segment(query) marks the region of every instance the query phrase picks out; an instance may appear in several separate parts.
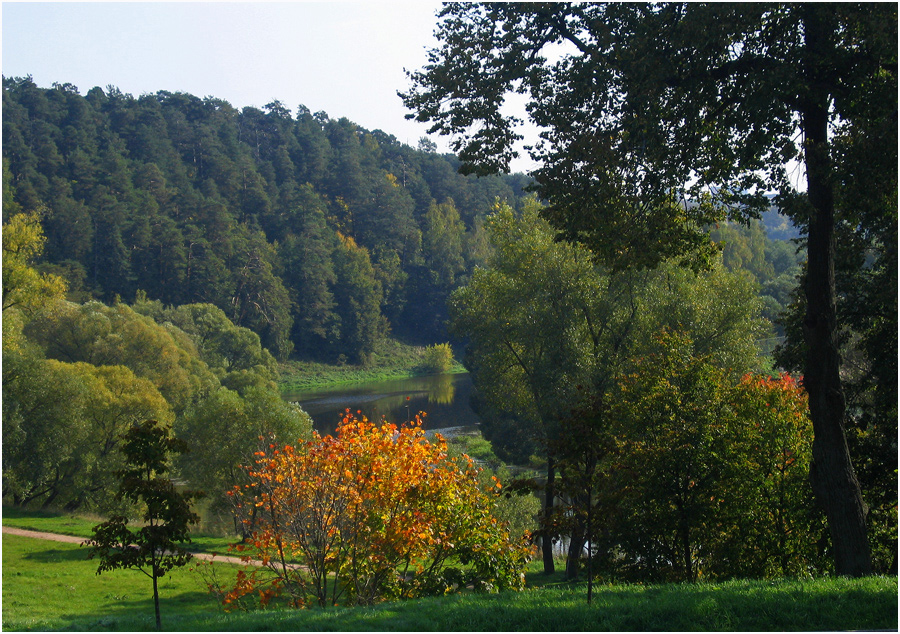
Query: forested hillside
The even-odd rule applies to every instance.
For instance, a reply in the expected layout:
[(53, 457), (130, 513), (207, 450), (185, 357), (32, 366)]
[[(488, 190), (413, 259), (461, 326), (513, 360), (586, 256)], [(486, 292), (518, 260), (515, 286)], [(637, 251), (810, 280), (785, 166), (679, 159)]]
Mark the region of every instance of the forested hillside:
[(41, 211), (46, 241), (41, 268), (67, 279), (70, 300), (134, 301), (138, 290), (168, 306), (207, 302), (221, 309), (235, 325), (257, 332), (264, 346), (281, 360), (292, 354), (329, 361), (367, 362), (377, 341), (390, 330), (427, 344), (445, 337), (446, 299), (485, 257), (483, 219), (497, 198), (517, 207), (528, 179), (522, 175), (477, 177), (459, 175), (456, 157), (436, 154), (434, 145), (423, 138), (415, 150), (382, 131), (367, 131), (345, 119), (336, 120), (299, 106), (295, 112), (276, 100), (262, 108), (237, 107), (218, 99), (164, 91), (135, 97), (113, 88), (91, 88), (84, 96), (70, 83), (40, 89), (30, 78), (3, 78), (3, 163), (18, 209)]

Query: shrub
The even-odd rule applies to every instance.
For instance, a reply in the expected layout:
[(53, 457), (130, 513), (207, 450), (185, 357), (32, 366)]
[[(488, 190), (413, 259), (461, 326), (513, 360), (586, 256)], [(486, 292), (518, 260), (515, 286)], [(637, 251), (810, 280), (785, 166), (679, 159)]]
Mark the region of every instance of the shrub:
[[(251, 483), (233, 490), (239, 504), (253, 519), (256, 530), (244, 556), (261, 560), (264, 566), (241, 576), (224, 601), (229, 604), (252, 594), (264, 603), (277, 594), (287, 593), (293, 605), (368, 604), (387, 598), (411, 598), (450, 592), (470, 585), (481, 592), (523, 588), (528, 551), (521, 541), (511, 539), (505, 526), (492, 515), (496, 496), (480, 487), (476, 467), (468, 457), (449, 458), (445, 440), (439, 436), (432, 443), (426, 439), (419, 418), (409, 426), (377, 425), (347, 414), (335, 437), (315, 435), (311, 442), (258, 452), (256, 464), (249, 472)], [(490, 486), (496, 491), (501, 486), (493, 479)]]
[(444, 343), (440, 344), (436, 344), (426, 347), (423, 353), (423, 361), (422, 366), (425, 371), (436, 374), (445, 373), (449, 371), (453, 364), (453, 354), (452, 349), (449, 343)]

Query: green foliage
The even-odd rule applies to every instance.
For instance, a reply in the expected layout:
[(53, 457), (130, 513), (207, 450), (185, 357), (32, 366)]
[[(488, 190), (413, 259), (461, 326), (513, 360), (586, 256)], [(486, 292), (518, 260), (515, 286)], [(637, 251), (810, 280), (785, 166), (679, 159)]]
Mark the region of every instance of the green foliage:
[[(380, 131), (370, 132), (345, 119), (335, 120), (299, 105), (295, 117), (285, 106), (236, 108), (223, 100), (162, 91), (136, 98), (113, 88), (93, 88), (83, 97), (74, 86), (42, 89), (29, 78), (4, 78), (3, 103), (4, 223), (24, 210), (46, 208), (44, 264), (56, 274), (66, 275), (73, 299), (112, 302), (116, 295), (130, 299), (140, 291), (167, 306), (213, 304), (238, 326), (251, 329), (281, 362), (294, 351), (308, 360), (362, 359), (369, 345), (348, 334), (358, 320), (358, 307), (341, 299), (358, 292), (359, 280), (346, 276), (346, 257), (336, 247), (342, 234), (369, 251), (374, 275), (383, 289), (372, 323), (388, 319), (393, 331), (413, 336), (420, 345), (446, 338), (444, 302), (456, 278), (472, 268), (479, 244), (465, 239), (496, 196), (513, 204), (522, 196), (523, 176), (478, 178), (458, 175), (456, 158), (415, 149)], [(437, 200), (453, 213), (444, 220), (426, 216)]]
[[(2, 308), (4, 312), (10, 308), (19, 308), (30, 312), (64, 296), (66, 286), (64, 280), (56, 275), (39, 272), (32, 266), (44, 249), (45, 238), (41, 227), (40, 216), (36, 213), (17, 213), (4, 222), (2, 233), (3, 254), (2, 261)], [(4, 185), (7, 183), (4, 170)]]
[[(468, 171), (489, 173), (506, 169), (515, 153), (517, 119), (502, 112), (507, 94), (525, 94), (528, 117), (542, 130), (540, 142), (530, 149), (538, 193), (550, 203), (545, 213), (564, 238), (584, 244), (610, 269), (652, 267), (676, 257), (696, 268), (709, 266), (714, 250), (705, 228), (721, 220), (747, 220), (770, 207), (766, 192), (776, 190), (776, 203), (807, 236), (806, 313), (803, 319), (804, 374), (815, 431), (813, 480), (819, 500), (827, 511), (838, 572), (859, 576), (872, 570), (866, 535), (866, 508), (845, 439), (848, 417), (841, 378), (835, 279), (837, 235), (863, 244), (857, 256), (873, 245), (884, 256), (887, 305), (896, 305), (897, 6), (819, 5), (722, 5), (701, 3), (557, 5), (458, 3), (444, 6), (436, 34), (441, 46), (430, 52), (428, 66), (410, 74), (412, 89), (401, 95), (418, 120), (433, 123), (429, 131), (452, 135)], [(806, 188), (800, 192), (788, 173), (792, 161), (803, 161)], [(896, 352), (883, 373), (890, 395), (896, 397)], [(862, 256), (846, 271), (864, 271)], [(869, 322), (881, 312), (863, 310)], [(896, 332), (896, 320), (889, 318), (887, 331)], [(796, 144), (798, 126), (804, 146)]]
[(215, 387), (217, 380), (200, 358), (192, 344), (122, 303), (110, 307), (94, 301), (81, 305), (61, 302), (33, 319), (28, 325), (25, 332), (29, 339), (43, 348), (47, 357), (69, 362), (81, 362), (97, 365), (123, 365), (130, 368), (137, 376), (151, 380), (178, 414)]
[(471, 338), (466, 363), (478, 389), (485, 433), (501, 457), (523, 465), (537, 449), (541, 436), (554, 434), (555, 421), (581, 398), (578, 387), (608, 389), (626, 358), (652, 349), (654, 334), (664, 326), (690, 333), (698, 354), (713, 356), (717, 364), (738, 376), (758, 366), (756, 340), (763, 330), (754, 289), (748, 281), (717, 266), (707, 272), (697, 273), (668, 264), (655, 271), (606, 274), (583, 248), (555, 241), (550, 226), (538, 216), (538, 206), (527, 207), (518, 219), (509, 208), (500, 207), (488, 222), (489, 234), (494, 250), (486, 268), (477, 270), (468, 285), (453, 294), (451, 305), (454, 330)]
[[(531, 204), (518, 219), (508, 206), (499, 206), (488, 221), (489, 235), (494, 250), (487, 268), (477, 270), (468, 285), (453, 293), (450, 304), (453, 331), (470, 338), (465, 364), (472, 374), (479, 394), (485, 435), (493, 444), (499, 457), (520, 464), (538, 450), (536, 445), (547, 431), (541, 425), (550, 425), (577, 384), (589, 380), (589, 351), (595, 332), (591, 318), (598, 310), (601, 286), (587, 254), (569, 245), (555, 242), (548, 226), (538, 216), (538, 206)], [(508, 425), (503, 422), (511, 419), (517, 423)]]
[(134, 309), (120, 303), (110, 307), (94, 301), (81, 305), (61, 301), (37, 313), (25, 324), (13, 309), (4, 324), (3, 496), (14, 504), (89, 509), (103, 512), (128, 511), (127, 499), (114, 497), (115, 471), (120, 467), (119, 436), (131, 425), (151, 418), (174, 426), (177, 435), (194, 449), (190, 459), (179, 460), (180, 477), (215, 492), (211, 504), (216, 512), (228, 508), (219, 494), (239, 480), (238, 465), (246, 462), (262, 435), (294, 440), (310, 434), (311, 422), (305, 413), (282, 400), (276, 386), (277, 364), (254, 331), (234, 325), (220, 309), (208, 303), (167, 308), (140, 293)]
[[(233, 512), (233, 504), (226, 494), (234, 485), (246, 482), (245, 465), (252, 463), (253, 455), (262, 442), (290, 443), (310, 439), (312, 432), (312, 419), (298, 407), (283, 400), (277, 392), (258, 388), (251, 388), (241, 393), (222, 387), (186, 412), (179, 426), (179, 436), (196, 449), (177, 461), (180, 474), (194, 486), (206, 492), (210, 500), (210, 512)], [(246, 535), (248, 529), (235, 520), (235, 534)], [(203, 448), (214, 447), (212, 451)]]
[(522, 469), (515, 469), (515, 477), (511, 468), (500, 460), (492, 450), (491, 443), (484, 439), (479, 431), (472, 435), (460, 434), (448, 439), (448, 452), (450, 456), (465, 455), (472, 459), (480, 467), (479, 479), (487, 489), (494, 479), (504, 485), (504, 491), (498, 493), (494, 513), (502, 521), (508, 524), (510, 534), (514, 537), (528, 536), (537, 529), (537, 521), (540, 511), (540, 500), (530, 491), (518, 492), (506, 494), (505, 486), (522, 477)]
[(603, 502), (611, 512), (597, 524), (602, 530), (600, 557), (609, 573), (634, 578), (681, 579), (776, 576), (807, 573), (827, 569), (814, 547), (822, 535), (822, 517), (815, 513), (807, 478), (811, 456), (806, 395), (790, 377), (771, 380), (747, 375), (739, 383), (704, 357), (695, 355), (690, 340), (673, 333), (661, 336), (657, 353), (636, 360), (630, 372), (622, 377), (610, 397), (608, 453), (601, 471)]
[(41, 503), (44, 507), (87, 508), (105, 512), (122, 508), (120, 501), (113, 497), (116, 470), (121, 467), (120, 437), (130, 426), (151, 417), (170, 422), (174, 418), (170, 406), (150, 380), (139, 378), (125, 366), (94, 366), (83, 362), (65, 363), (51, 359), (6, 357), (3, 361), (11, 365), (15, 378), (4, 385), (4, 446), (3, 459), (4, 479), (3, 494), (18, 504)]
[(187, 335), (199, 354), (200, 358), (227, 388), (236, 389), (249, 381), (245, 374), (255, 375), (261, 384), (273, 388), (278, 373), (275, 359), (261, 344), (259, 336), (250, 329), (237, 326), (229, 320), (222, 310), (210, 304), (191, 304), (165, 309), (159, 301), (152, 302), (140, 295), (133, 307), (134, 311), (153, 318), (157, 323), (174, 325), (177, 329), (172, 331), (173, 337), (178, 337), (178, 330)]
[(175, 484), (168, 478), (170, 454), (186, 450), (184, 443), (171, 437), (169, 426), (149, 420), (134, 425), (124, 435), (120, 449), (124, 457), (124, 467), (115, 474), (120, 478), (119, 496), (144, 507), (142, 518), (146, 525), (136, 530), (128, 529), (128, 516), (117, 515), (94, 527), (94, 536), (85, 543), (92, 547), (89, 558), (99, 557), (98, 573), (121, 569), (138, 569), (152, 579), (157, 629), (161, 629), (158, 580), (175, 567), (185, 566), (192, 556), (179, 545), (190, 541), (189, 525), (199, 522), (199, 518), (190, 508), (191, 501), (199, 496), (198, 492), (176, 490)]
[(351, 237), (342, 237), (335, 249), (335, 271), (339, 284), (339, 290), (334, 297), (342, 317), (339, 328), (340, 348), (348, 352), (349, 361), (365, 366), (370, 364), (377, 344), (386, 333), (387, 323), (380, 311), (383, 296), (381, 284), (375, 276), (368, 250), (359, 246)]
[(775, 326), (775, 335), (784, 336), (784, 328), (780, 322), (792, 299), (792, 295), (799, 283), (803, 254), (795, 242), (769, 238), (760, 221), (752, 220), (746, 225), (735, 223), (721, 223), (710, 232), (712, 240), (723, 245), (723, 264), (731, 272), (743, 271), (751, 276), (759, 286), (759, 293), (764, 303), (763, 314)]
[(422, 359), (422, 367), (428, 372), (434, 374), (442, 374), (447, 372), (452, 368), (454, 360), (452, 348), (449, 343), (433, 344), (425, 348)]
[[(580, 557), (578, 543), (585, 537), (582, 521), (561, 521), (551, 507), (557, 462), (564, 487), (571, 487), (571, 459), (576, 458), (584, 466), (582, 451), (592, 443), (584, 438), (567, 439), (566, 427), (560, 421), (587, 394), (607, 395), (626, 368), (630, 360), (656, 351), (656, 335), (663, 327), (687, 334), (691, 341), (691, 355), (703, 358), (731, 381), (759, 367), (757, 340), (764, 331), (754, 285), (743, 276), (727, 272), (720, 264), (699, 273), (666, 262), (653, 271), (605, 272), (583, 247), (555, 241), (552, 229), (538, 215), (538, 206), (526, 207), (518, 218), (509, 208), (500, 207), (488, 220), (488, 235), (494, 250), (485, 268), (476, 270), (469, 284), (452, 294), (451, 311), (455, 331), (470, 338), (466, 363), (473, 376), (483, 432), (500, 458), (525, 465), (534, 454), (546, 460), (545, 511), (542, 529), (548, 536), (571, 535), (571, 559)], [(579, 513), (585, 510), (576, 490), (567, 504)]]

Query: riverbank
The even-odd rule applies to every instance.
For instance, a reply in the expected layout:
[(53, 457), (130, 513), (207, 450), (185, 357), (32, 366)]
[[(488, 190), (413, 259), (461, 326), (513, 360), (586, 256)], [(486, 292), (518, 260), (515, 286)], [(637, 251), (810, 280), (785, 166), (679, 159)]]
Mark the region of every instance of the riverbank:
[[(338, 365), (305, 360), (291, 360), (279, 364), (279, 386), (282, 393), (290, 393), (352, 383), (374, 382), (423, 376), (432, 374), (422, 366), (425, 347), (408, 345), (395, 339), (386, 339), (374, 353), (373, 363), (368, 366), (348, 364)], [(449, 373), (461, 373), (467, 370), (455, 359)]]

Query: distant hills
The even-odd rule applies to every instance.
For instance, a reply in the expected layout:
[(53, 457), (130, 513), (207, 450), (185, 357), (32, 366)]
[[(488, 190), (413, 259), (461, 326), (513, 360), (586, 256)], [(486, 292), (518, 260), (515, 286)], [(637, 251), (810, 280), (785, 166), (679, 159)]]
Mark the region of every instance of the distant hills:
[(483, 220), (498, 199), (517, 207), (530, 180), (521, 174), (477, 178), (458, 174), (459, 161), (453, 155), (440, 155), (426, 138), (414, 149), (382, 131), (364, 129), (351, 122), (274, 101), (262, 108), (236, 108), (222, 100), (164, 91), (134, 97), (113, 87), (89, 89), (84, 96), (70, 83), (41, 88), (29, 78), (3, 78), (3, 165), (14, 199), (3, 208), (43, 209), (46, 242), (44, 268), (67, 277), (73, 299), (133, 300), (139, 290), (169, 306), (206, 301), (220, 307), (235, 324), (256, 330), (268, 349), (283, 359), (294, 350), (304, 356), (328, 360), (365, 361), (388, 329), (425, 344), (445, 338), (446, 296), (466, 279), (485, 254)]
[[(283, 359), (292, 353), (319, 360), (365, 362), (389, 330), (421, 344), (446, 340), (446, 297), (465, 281), (487, 252), (483, 221), (498, 200), (519, 207), (530, 179), (521, 174), (478, 177), (459, 175), (457, 157), (435, 153), (435, 144), (423, 138), (416, 149), (379, 130), (365, 130), (352, 122), (273, 101), (262, 108), (237, 108), (220, 99), (163, 91), (134, 97), (113, 87), (89, 89), (84, 96), (70, 83), (41, 88), (28, 78), (3, 78), (3, 169), (13, 200), (4, 200), (4, 218), (15, 209), (41, 209), (47, 239), (42, 268), (66, 277), (73, 300), (133, 301), (139, 291), (170, 306), (204, 302), (220, 307), (235, 324), (256, 331), (269, 351)], [(799, 235), (788, 220), (771, 210), (762, 216), (769, 238), (786, 241)]]

